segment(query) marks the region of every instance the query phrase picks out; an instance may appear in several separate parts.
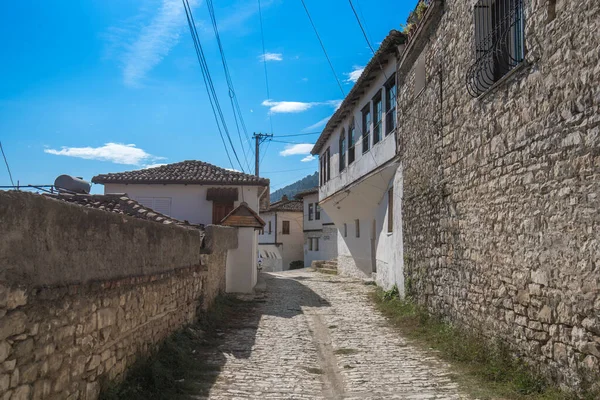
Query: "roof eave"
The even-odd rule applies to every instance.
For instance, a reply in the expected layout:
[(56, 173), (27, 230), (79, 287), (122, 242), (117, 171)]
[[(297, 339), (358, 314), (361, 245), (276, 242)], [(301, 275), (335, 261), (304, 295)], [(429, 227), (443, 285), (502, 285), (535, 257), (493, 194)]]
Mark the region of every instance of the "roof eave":
[(371, 82), (370, 76), (372, 72), (377, 69), (382, 58), (390, 54), (397, 52), (398, 46), (406, 43), (407, 36), (396, 30), (392, 30), (384, 40), (367, 65), (359, 78), (338, 109), (330, 119), (313, 147), (311, 151), (311, 155), (317, 155), (321, 150), (333, 131), (339, 124), (339, 120), (344, 118), (348, 109), (354, 106), (352, 103), (353, 99), (365, 86)]

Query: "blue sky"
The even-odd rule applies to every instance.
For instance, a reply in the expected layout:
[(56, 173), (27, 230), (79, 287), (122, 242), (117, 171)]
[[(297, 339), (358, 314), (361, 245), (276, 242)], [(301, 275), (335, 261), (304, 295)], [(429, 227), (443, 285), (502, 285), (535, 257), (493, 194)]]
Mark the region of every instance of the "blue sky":
[[(23, 184), (52, 184), (56, 176), (64, 173), (89, 179), (96, 174), (144, 168), (150, 165), (196, 159), (230, 168), (210, 106), (180, 0), (100, 0), (74, 1), (61, 0), (50, 2), (9, 2), (0, 15), (0, 36), (2, 40), (2, 62), (0, 68), (0, 137), (15, 180)], [(271, 116), (275, 136), (320, 131), (343, 97), (308, 20), (300, 0), (262, 0), (270, 99), (266, 93), (257, 0), (213, 0), (225, 54), (248, 132), (269, 132)], [(346, 94), (352, 88), (352, 72), (366, 64), (372, 55), (346, 0), (305, 0)], [(272, 191), (317, 170), (317, 162), (306, 155), (318, 135), (279, 139), (303, 145), (270, 142), (261, 165), (261, 175), (271, 179)], [(229, 101), (221, 62), (205, 1), (193, 0), (192, 5), (200, 37), (231, 135), (246, 168)], [(371, 0), (353, 0), (375, 48), (392, 28), (397, 30), (417, 1)], [(2, 164), (0, 171), (0, 185), (10, 185), (8, 173)], [(94, 192), (102, 192), (102, 186), (95, 185)], [(252, 154), (247, 161), (253, 169)]]

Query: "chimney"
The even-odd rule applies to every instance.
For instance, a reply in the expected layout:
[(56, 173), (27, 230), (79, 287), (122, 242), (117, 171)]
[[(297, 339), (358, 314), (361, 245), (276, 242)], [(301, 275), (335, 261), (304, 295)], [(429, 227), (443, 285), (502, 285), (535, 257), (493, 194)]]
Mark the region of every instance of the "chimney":
[(288, 196), (284, 194), (285, 195), (283, 195), (281, 200), (285, 202), (289, 201)]

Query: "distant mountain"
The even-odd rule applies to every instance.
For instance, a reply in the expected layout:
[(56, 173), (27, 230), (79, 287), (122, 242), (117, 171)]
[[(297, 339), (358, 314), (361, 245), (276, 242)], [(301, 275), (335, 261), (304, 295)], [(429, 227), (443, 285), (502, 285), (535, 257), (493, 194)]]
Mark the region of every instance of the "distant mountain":
[(277, 190), (272, 193), (270, 197), (271, 202), (279, 201), (285, 193), (291, 200), (296, 194), (302, 191), (313, 188), (318, 186), (319, 182), (319, 176), (317, 171), (313, 175), (309, 175), (292, 184)]

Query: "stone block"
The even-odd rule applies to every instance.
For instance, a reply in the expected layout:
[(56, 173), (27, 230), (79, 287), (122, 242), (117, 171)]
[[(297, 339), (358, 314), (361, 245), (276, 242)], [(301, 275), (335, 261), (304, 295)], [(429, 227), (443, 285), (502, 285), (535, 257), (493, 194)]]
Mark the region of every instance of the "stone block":
[(568, 359), (567, 348), (565, 344), (561, 343), (555, 343), (553, 349), (554, 359), (559, 363), (563, 364), (567, 364), (568, 363)]
[(3, 374), (1, 375), (0, 376), (0, 394), (3, 393), (4, 393), (9, 389), (10, 385), (10, 375), (8, 374)]
[(547, 286), (548, 286), (549, 279), (548, 276), (548, 272), (546, 271), (540, 270), (536, 270), (531, 273), (531, 278), (532, 282), (540, 285)]
[(116, 322), (116, 310), (109, 308), (98, 310), (97, 315), (97, 323), (98, 329), (101, 329), (110, 326), (114, 325)]
[(31, 391), (31, 387), (28, 385), (22, 385), (15, 389), (11, 398), (11, 400), (29, 400), (30, 398)]
[(544, 305), (538, 314), (537, 319), (543, 323), (552, 323), (552, 309), (546, 305)]
[(33, 387), (33, 391), (32, 400), (40, 400), (48, 398), (50, 396), (52, 387), (50, 381), (46, 380), (39, 380), (34, 383)]
[(0, 363), (4, 362), (7, 359), (11, 352), (11, 346), (8, 342), (4, 341), (0, 341)]
[(26, 314), (20, 311), (14, 311), (8, 313), (3, 319), (0, 325), (0, 340), (3, 340), (12, 336), (21, 334), (26, 331), (27, 318)]

